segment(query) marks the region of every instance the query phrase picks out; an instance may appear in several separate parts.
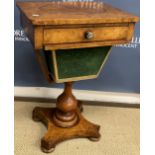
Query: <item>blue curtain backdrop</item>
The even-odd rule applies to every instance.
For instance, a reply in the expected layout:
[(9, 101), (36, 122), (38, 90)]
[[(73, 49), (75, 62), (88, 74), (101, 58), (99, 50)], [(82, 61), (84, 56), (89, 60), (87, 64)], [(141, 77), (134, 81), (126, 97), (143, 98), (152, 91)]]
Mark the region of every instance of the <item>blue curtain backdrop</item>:
[[(93, 90), (100, 91), (125, 92), (140, 93), (140, 33), (140, 23), (137, 23), (134, 36), (131, 43), (123, 45), (120, 45), (113, 47), (112, 52), (104, 68), (101, 73), (97, 79), (80, 81), (74, 83), (74, 88), (77, 89)], [(15, 78), (14, 76), (15, 82), (15, 86), (21, 86), (44, 87), (55, 87), (53, 88), (63, 87), (63, 84), (49, 84), (44, 78), (37, 62), (31, 45), (24, 33), (20, 25), (19, 16), (19, 12), (16, 6), (16, 0), (15, 3), (15, 24), (14, 29), (15, 47), (14, 51), (15, 57), (14, 64)], [(140, 0), (101, 0), (104, 2), (128, 12), (133, 13), (138, 16), (140, 11)], [(64, 1), (70, 1), (68, 0), (61, 0)], [(49, 0), (47, 1), (53, 1)], [(22, 0), (25, 1), (27, 0)], [(79, 0), (74, 0), (77, 1)]]

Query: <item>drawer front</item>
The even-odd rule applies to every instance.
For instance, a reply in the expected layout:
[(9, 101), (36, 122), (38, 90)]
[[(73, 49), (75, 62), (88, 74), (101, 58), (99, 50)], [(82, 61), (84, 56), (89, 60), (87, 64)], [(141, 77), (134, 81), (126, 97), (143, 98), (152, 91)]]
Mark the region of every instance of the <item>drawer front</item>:
[(108, 41), (125, 40), (127, 39), (129, 31), (129, 27), (127, 26), (110, 26), (112, 27), (107, 26), (107, 27), (88, 28), (55, 28), (57, 29), (45, 28), (44, 31), (44, 44), (52, 44), (71, 43), (76, 43), (93, 42)]

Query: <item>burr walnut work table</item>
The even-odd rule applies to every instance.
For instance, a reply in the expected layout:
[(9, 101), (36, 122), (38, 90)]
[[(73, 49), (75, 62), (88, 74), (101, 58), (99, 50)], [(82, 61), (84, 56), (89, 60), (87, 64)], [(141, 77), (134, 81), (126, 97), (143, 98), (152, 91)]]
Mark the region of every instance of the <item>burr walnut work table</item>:
[(65, 88), (63, 93), (57, 98), (56, 108), (48, 108), (36, 107), (33, 112), (33, 119), (37, 121), (42, 121), (47, 126), (48, 130), (41, 141), (41, 147), (44, 152), (52, 152), (57, 144), (62, 141), (73, 138), (88, 138), (91, 140), (96, 141), (100, 139), (99, 129), (99, 125), (94, 124), (86, 120), (81, 114), (82, 108), (81, 104), (76, 99), (72, 93), (72, 81), (96, 78), (99, 74), (109, 55), (112, 45), (126, 43), (131, 40), (134, 30), (135, 24), (138, 20), (138, 17), (120, 10), (112, 7), (104, 3), (96, 2), (17, 2), (17, 5), (20, 11), (21, 24), (25, 32), (33, 46), (35, 52), (39, 63), (45, 77), (48, 82), (65, 83)]

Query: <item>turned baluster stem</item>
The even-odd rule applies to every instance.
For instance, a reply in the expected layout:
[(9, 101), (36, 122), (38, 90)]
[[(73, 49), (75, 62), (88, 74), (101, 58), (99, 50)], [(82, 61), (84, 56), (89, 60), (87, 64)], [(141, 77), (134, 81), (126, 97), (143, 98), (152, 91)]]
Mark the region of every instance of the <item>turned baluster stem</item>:
[(57, 109), (55, 113), (53, 118), (56, 125), (60, 126), (61, 127), (69, 127), (73, 126), (77, 123), (78, 119), (76, 112), (77, 108), (77, 101), (73, 94), (72, 93), (72, 82), (67, 82), (65, 83), (64, 92), (58, 97), (57, 102)]
[(64, 89), (64, 93), (68, 95), (72, 95), (72, 86), (73, 82), (66, 82), (65, 85)]

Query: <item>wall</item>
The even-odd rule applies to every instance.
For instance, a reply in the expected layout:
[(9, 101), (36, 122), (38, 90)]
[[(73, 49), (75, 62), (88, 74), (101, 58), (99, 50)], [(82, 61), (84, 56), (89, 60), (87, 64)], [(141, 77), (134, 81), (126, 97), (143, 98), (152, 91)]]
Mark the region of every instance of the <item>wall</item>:
[[(112, 52), (105, 66), (100, 75), (97, 79), (80, 81), (75, 83), (74, 86), (75, 89), (81, 89), (90, 90), (103, 91), (122, 92), (126, 92), (139, 93), (140, 91), (140, 63), (140, 35), (139, 33), (140, 25), (141, 24), (137, 23), (133, 39), (131, 43), (125, 45), (121, 45), (113, 47)], [(42, 74), (38, 64), (35, 58), (35, 56), (30, 43), (26, 37), (20, 25), (19, 18), (19, 12), (16, 6), (15, 7), (15, 44), (14, 55), (15, 59), (14, 62), (15, 82), (15, 86), (19, 86), (48, 87), (52, 87), (56, 88), (64, 86), (61, 84), (48, 84), (45, 80)], [(139, 12), (140, 0), (104, 0), (103, 1), (121, 9), (135, 14), (139, 16)]]

